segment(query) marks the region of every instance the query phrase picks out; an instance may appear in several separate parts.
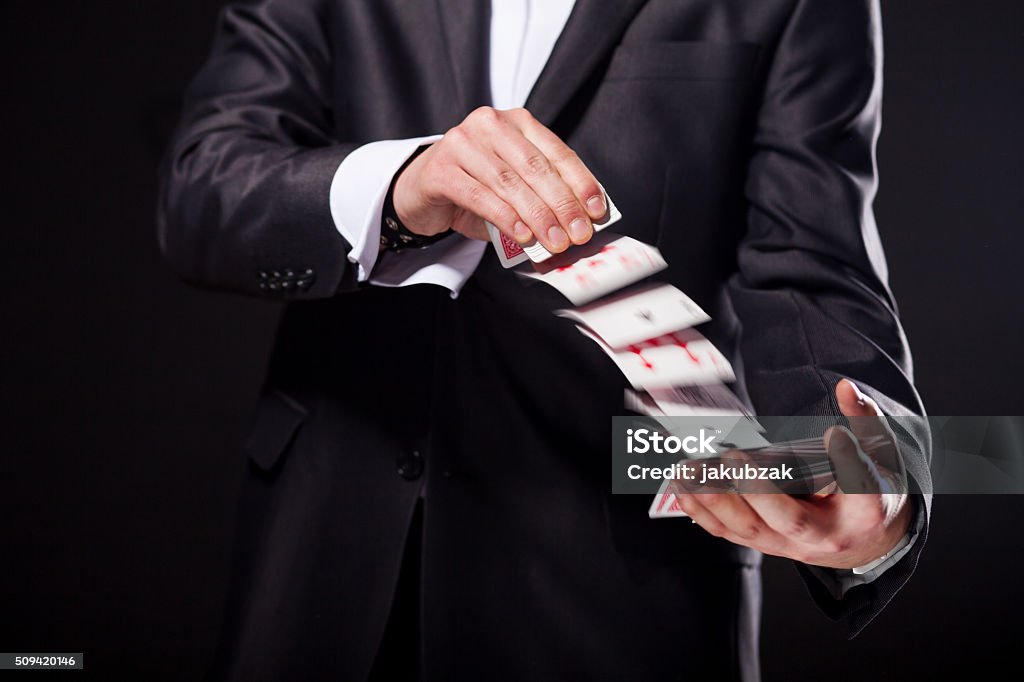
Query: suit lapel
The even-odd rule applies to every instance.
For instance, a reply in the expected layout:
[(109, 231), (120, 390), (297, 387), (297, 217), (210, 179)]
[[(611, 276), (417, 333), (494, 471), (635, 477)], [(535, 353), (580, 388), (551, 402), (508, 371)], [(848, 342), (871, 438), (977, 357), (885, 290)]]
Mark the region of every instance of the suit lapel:
[(546, 65), (528, 98), (526, 108), (544, 125), (551, 126), (559, 114), (613, 47), (617, 44), (626, 28), (647, 0), (576, 0), (575, 5)]
[(490, 0), (436, 0), (445, 44), (451, 69), (463, 110), (463, 116), (476, 107), (490, 103), (489, 74)]

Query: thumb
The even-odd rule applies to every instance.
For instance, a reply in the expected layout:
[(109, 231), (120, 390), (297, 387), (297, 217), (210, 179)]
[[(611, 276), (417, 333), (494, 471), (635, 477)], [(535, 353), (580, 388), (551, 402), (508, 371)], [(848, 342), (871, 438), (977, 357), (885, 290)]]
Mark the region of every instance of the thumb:
[(880, 476), (874, 463), (859, 447), (856, 437), (846, 428), (838, 426), (829, 429), (825, 434), (824, 438), (828, 455), (835, 474), (837, 483), (843, 493), (880, 493)]
[(861, 390), (855, 383), (848, 379), (843, 379), (837, 385), (835, 391), (840, 410), (848, 420), (851, 431), (861, 451), (866, 450), (884, 467), (893, 473), (901, 473), (903, 469), (900, 459), (895, 436), (877, 402)]
[(835, 394), (841, 413), (847, 417), (877, 417), (882, 416), (881, 410), (876, 402), (869, 396), (860, 390), (858, 386), (849, 379), (844, 378), (836, 385)]

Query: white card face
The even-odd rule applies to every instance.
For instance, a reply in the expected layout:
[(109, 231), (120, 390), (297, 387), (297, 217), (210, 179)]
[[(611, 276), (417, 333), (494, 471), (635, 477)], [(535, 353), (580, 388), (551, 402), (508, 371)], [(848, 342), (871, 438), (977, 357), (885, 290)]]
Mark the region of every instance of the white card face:
[(676, 287), (668, 284), (650, 286), (598, 301), (580, 308), (555, 311), (558, 315), (572, 320), (587, 327), (613, 349), (618, 349), (709, 321), (710, 317), (694, 302)]
[(507, 269), (526, 261), (529, 259), (523, 247), (500, 231), (492, 224), (485, 221), (486, 227), (490, 235), (492, 244), (502, 266)]
[(729, 362), (705, 337), (694, 330), (684, 330), (645, 341), (617, 351), (611, 348), (598, 337), (583, 327), (577, 326), (581, 332), (600, 346), (613, 360), (634, 388), (641, 389), (666, 388), (678, 386), (712, 384), (734, 380), (735, 376)]
[[(505, 235), (494, 224), (484, 221), (491, 239), (491, 242), (502, 266), (507, 269), (526, 261), (542, 262), (553, 256), (538, 242), (526, 247), (522, 247), (519, 243)], [(603, 221), (594, 223), (595, 232), (598, 232), (620, 220), (622, 216), (606, 192), (605, 197), (608, 207), (608, 213)]]
[(629, 237), (608, 233), (594, 236), (587, 244), (576, 247), (549, 260), (541, 266), (517, 271), (522, 276), (541, 281), (557, 289), (576, 306), (584, 305), (607, 294), (639, 281), (666, 268), (667, 264), (657, 249)]

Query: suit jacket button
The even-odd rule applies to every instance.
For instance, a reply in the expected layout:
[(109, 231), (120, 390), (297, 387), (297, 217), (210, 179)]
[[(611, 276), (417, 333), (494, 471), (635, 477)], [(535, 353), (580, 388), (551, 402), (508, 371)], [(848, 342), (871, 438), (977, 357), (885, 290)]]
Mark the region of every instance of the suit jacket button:
[(418, 479), (421, 475), (423, 471), (423, 459), (421, 453), (417, 450), (416, 450), (399, 455), (396, 461), (397, 472), (399, 476), (408, 481), (413, 481)]

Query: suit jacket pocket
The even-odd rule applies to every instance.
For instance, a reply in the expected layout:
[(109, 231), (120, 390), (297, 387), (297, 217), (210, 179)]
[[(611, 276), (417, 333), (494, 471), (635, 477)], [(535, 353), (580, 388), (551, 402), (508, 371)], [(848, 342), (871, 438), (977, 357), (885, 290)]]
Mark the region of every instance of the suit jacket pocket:
[(308, 411), (291, 397), (275, 389), (270, 389), (263, 392), (257, 404), (255, 420), (243, 449), (250, 459), (262, 470), (268, 471), (274, 468), (284, 452), (288, 449), (300, 427), (308, 416)]
[(760, 46), (753, 43), (673, 42), (629, 43), (618, 46), (613, 54), (605, 77), (605, 81), (655, 79), (678, 80), (743, 80), (749, 78), (753, 72)]

